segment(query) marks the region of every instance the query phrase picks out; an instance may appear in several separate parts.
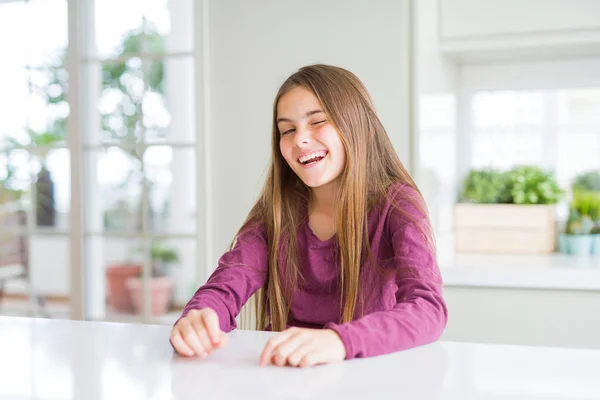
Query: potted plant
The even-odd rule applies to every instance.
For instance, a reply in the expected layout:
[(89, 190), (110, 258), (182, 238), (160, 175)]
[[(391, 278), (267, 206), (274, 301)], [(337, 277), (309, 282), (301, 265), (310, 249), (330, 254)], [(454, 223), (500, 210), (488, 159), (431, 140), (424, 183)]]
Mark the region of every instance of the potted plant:
[(569, 216), (564, 233), (559, 236), (559, 251), (563, 253), (574, 254), (588, 254), (588, 250), (593, 255), (600, 255), (600, 170), (596, 171), (587, 171), (576, 176), (572, 184), (572, 199), (569, 209)]
[[(180, 261), (177, 253), (174, 249), (166, 247), (157, 242), (151, 248), (152, 276), (148, 284), (150, 292), (151, 306), (151, 315), (158, 316), (165, 314), (168, 310), (171, 302), (171, 296), (173, 284), (173, 280), (169, 275), (170, 268)], [(140, 271), (138, 276), (129, 278), (126, 282), (126, 286), (130, 296), (134, 311), (140, 313), (143, 307), (143, 284)]]
[(569, 216), (566, 227), (564, 239), (565, 243), (564, 247), (569, 254), (582, 256), (591, 254), (592, 242), (591, 231), (593, 227), (593, 222), (588, 213), (587, 193), (576, 191), (573, 196), (573, 200), (570, 205)]
[(504, 172), (491, 169), (472, 170), (464, 180), (459, 200), (455, 207), (455, 247), (458, 252), (485, 252), (500, 253), (505, 252), (528, 253), (549, 253), (554, 251), (555, 243), (555, 205), (560, 199), (563, 193), (552, 174), (536, 166), (518, 166)]
[(600, 189), (599, 191), (593, 192), (592, 199), (590, 206), (590, 217), (593, 221), (593, 225), (590, 231), (592, 238), (592, 243), (591, 254), (596, 256), (600, 256)]
[(569, 210), (569, 216), (564, 234), (560, 238), (562, 243), (560, 247), (560, 251), (565, 253), (582, 256), (588, 256), (596, 253), (596, 242), (600, 235), (600, 192), (592, 192), (575, 188)]

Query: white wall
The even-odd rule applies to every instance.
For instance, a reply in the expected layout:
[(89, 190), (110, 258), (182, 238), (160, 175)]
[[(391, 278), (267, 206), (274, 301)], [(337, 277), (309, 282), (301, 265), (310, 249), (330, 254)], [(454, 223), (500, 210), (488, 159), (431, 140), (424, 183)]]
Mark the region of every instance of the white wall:
[[(457, 123), (455, 118), (460, 78), (460, 68), (455, 62), (443, 56), (439, 49), (439, 36), (437, 19), (438, 13), (438, 0), (420, 0), (415, 3), (416, 34), (414, 38), (415, 58), (415, 73), (417, 81), (417, 90), (418, 114), (415, 140), (418, 142), (420, 167), (413, 174), (427, 202), (432, 222), (437, 233), (437, 241), (444, 241), (446, 234), (452, 230), (451, 209), (454, 201), (456, 168), (454, 155), (456, 151)], [(445, 132), (451, 142), (449, 146), (445, 141), (443, 145), (425, 136), (437, 132)]]
[(259, 192), (269, 158), (272, 103), (277, 90), (286, 77), (303, 65), (315, 63), (331, 63), (351, 70), (364, 82), (372, 96), (383, 123), (404, 163), (408, 165), (410, 151), (408, 135), (403, 132), (402, 106), (403, 90), (401, 75), (407, 61), (402, 56), (402, 2), (396, 1), (369, 2), (362, 0), (308, 0), (300, 2), (259, 0), (255, 1), (218, 0), (210, 2), (211, 135), (213, 216), (214, 226), (213, 264), (208, 267), (209, 272), (216, 266), (216, 260), (223, 252), (246, 215)]
[(420, 94), (434, 94), (443, 93), (456, 94), (459, 84), (458, 76), (459, 70), (459, 66), (453, 61), (445, 57), (440, 53), (439, 46), (439, 35), (437, 18), (438, 16), (438, 6), (439, 0), (419, 0), (415, 2), (416, 22), (415, 49), (417, 57), (417, 73), (418, 87)]

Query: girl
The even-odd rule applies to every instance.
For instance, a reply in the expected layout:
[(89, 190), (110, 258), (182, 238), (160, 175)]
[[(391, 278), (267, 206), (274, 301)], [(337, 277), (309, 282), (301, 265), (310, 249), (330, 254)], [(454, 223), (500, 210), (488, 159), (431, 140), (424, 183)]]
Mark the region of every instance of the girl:
[(432, 234), (423, 198), (399, 159), (375, 111), (370, 97), (360, 80), (346, 69), (326, 65), (315, 65), (302, 68), (285, 81), (275, 98), (272, 137), (272, 157), (268, 176), (261, 194), (235, 238), (234, 243), (219, 261), (219, 265), (205, 285), (199, 288), (172, 329), (170, 342), (180, 355), (204, 357), (227, 342), (227, 333), (236, 327), (236, 317), (247, 300), (257, 291), (257, 330), (282, 331), (269, 340), (260, 357), (260, 364), (288, 365), (305, 367), (360, 357), (369, 357), (422, 345), (439, 339), (447, 321), (447, 310), (441, 293), (442, 283), (437, 265)]

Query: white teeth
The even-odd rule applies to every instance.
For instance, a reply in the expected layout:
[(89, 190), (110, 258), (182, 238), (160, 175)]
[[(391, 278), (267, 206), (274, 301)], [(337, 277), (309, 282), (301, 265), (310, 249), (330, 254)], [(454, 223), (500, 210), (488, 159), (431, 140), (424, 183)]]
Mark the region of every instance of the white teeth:
[(304, 163), (311, 159), (319, 157), (325, 157), (326, 153), (326, 151), (320, 151), (318, 152), (310, 153), (310, 154), (303, 156), (298, 159), (300, 161), (298, 162)]

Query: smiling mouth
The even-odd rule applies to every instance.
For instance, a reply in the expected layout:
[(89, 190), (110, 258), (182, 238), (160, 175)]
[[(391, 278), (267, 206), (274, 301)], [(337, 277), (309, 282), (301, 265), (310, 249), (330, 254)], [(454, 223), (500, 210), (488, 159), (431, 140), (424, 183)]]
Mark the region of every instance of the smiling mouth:
[(321, 161), (328, 155), (328, 151), (319, 151), (321, 152), (316, 152), (307, 156), (300, 157), (298, 160), (299, 163), (304, 166), (308, 166), (313, 165)]

